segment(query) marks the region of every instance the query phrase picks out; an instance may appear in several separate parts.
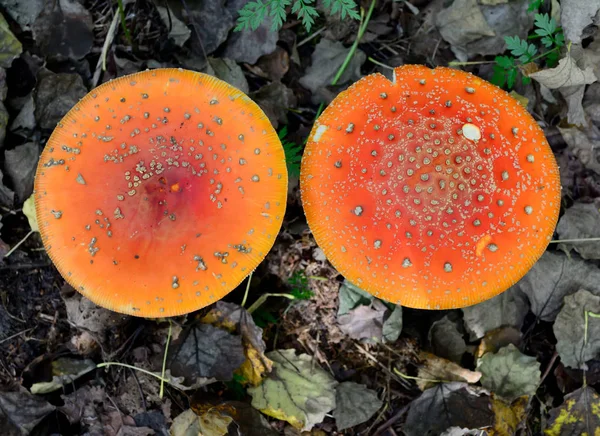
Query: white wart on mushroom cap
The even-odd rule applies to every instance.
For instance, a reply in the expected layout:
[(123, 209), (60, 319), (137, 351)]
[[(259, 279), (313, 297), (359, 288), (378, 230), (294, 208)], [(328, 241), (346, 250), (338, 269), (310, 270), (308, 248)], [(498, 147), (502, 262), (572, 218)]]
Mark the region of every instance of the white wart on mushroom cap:
[(339, 95), (318, 119), (311, 133), (302, 161), (301, 184), (302, 200), (309, 225), (318, 243), (335, 267), (351, 281), (377, 296), (392, 302), (415, 308), (442, 309), (468, 306), (488, 299), (507, 289), (524, 275), (542, 254), (551, 238), (557, 221), (560, 204), (559, 172), (555, 159), (541, 129), (523, 107), (504, 91), (468, 73), (446, 68), (431, 69), (413, 65), (396, 68), (393, 82), (378, 74), (367, 76)]

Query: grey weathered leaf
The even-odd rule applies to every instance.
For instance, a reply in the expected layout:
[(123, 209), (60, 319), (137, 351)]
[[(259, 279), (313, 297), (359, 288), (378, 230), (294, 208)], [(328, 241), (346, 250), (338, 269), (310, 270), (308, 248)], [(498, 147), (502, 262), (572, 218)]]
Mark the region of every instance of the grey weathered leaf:
[(320, 368), (314, 361), (313, 357), (305, 354), (296, 355), (295, 349), (277, 350), (266, 354), (273, 362), (273, 370), (261, 385), (247, 389), (252, 398), (252, 406), (266, 414), (289, 422), (298, 429), (309, 430), (316, 424), (322, 422), (326, 414), (336, 407), (335, 388), (338, 383), (331, 375)]
[[(595, 204), (575, 203), (572, 207), (568, 208), (560, 219), (557, 228), (559, 239), (581, 239), (598, 237), (600, 234), (600, 212), (598, 208)], [(559, 244), (567, 250), (575, 249), (584, 259), (600, 259), (600, 245), (596, 242), (582, 242), (571, 244), (572, 243)]]
[(465, 329), (469, 332), (469, 339), (472, 341), (482, 338), (488, 332), (502, 326), (513, 326), (520, 329), (525, 318), (529, 310), (529, 304), (526, 296), (520, 291), (519, 287), (512, 287), (505, 292), (493, 298), (469, 307), (463, 308)]
[(433, 323), (428, 334), (428, 338), (436, 355), (460, 364), (461, 359), (467, 348), (462, 332), (458, 328), (457, 322), (451, 320), (447, 314), (441, 319)]
[[(181, 20), (191, 25), (192, 32), (197, 34), (192, 36), (189, 42), (195, 53), (204, 56), (204, 53), (208, 54), (212, 53), (227, 40), (230, 31), (234, 25), (234, 15), (230, 6), (232, 2), (197, 0), (186, 0), (187, 8), (185, 8), (183, 2), (176, 0), (169, 0), (168, 4), (171, 11)], [(200, 40), (202, 44), (200, 48)]]
[(373, 339), (381, 341), (382, 337), (384, 316), (386, 312), (386, 306), (378, 300), (374, 300), (371, 305), (361, 305), (353, 309), (347, 314), (338, 316), (338, 323), (341, 330), (351, 338), (359, 340), (364, 339), (369, 340)]
[(403, 431), (407, 436), (419, 436), (440, 434), (449, 428), (454, 426), (471, 429), (493, 426), (494, 418), (490, 397), (480, 389), (461, 382), (439, 384), (425, 391), (416, 399), (412, 403), (407, 416)]
[(600, 295), (600, 269), (586, 261), (572, 257), (568, 258), (564, 253), (547, 251), (517, 285), (528, 297), (531, 304), (531, 311), (543, 321), (553, 321), (558, 313), (563, 302), (564, 297), (575, 292), (581, 288), (586, 289), (595, 295)]
[(360, 304), (369, 304), (375, 297), (363, 290), (346, 279), (345, 279), (339, 290), (339, 301), (338, 316), (346, 314), (352, 309), (356, 307)]
[(18, 0), (2, 0), (1, 2), (2, 6), (11, 18), (16, 21), (23, 30), (29, 30), (29, 26), (32, 24), (43, 9), (45, 0), (30, 0), (26, 1)]
[(60, 73), (56, 74), (46, 70), (42, 70), (38, 75), (38, 83), (34, 93), (35, 111), (35, 115), (39, 125), (44, 129), (51, 130), (55, 128), (57, 124), (64, 116), (87, 92), (80, 75), (78, 74)]
[(553, 329), (557, 340), (556, 349), (564, 366), (576, 368), (584, 368), (587, 361), (597, 357), (600, 353), (600, 319), (588, 316), (587, 341), (585, 337), (586, 311), (600, 315), (600, 298), (583, 289), (581, 289), (575, 293), (565, 297), (563, 306), (556, 319)]
[(2, 392), (0, 395), (0, 426), (3, 436), (25, 436), (30, 434), (37, 424), (39, 424), (47, 415), (55, 410), (55, 407), (50, 404), (43, 399), (32, 395), (27, 392)]
[[(465, 53), (467, 44), (485, 37), (492, 37), (496, 34), (487, 22), (482, 12), (477, 0), (455, 0), (446, 7), (440, 10), (436, 17), (435, 23), (440, 33), (445, 40), (450, 43), (454, 51)], [(455, 25), (458, 21), (462, 24), (459, 26)], [(469, 19), (463, 19), (468, 15)]]
[(507, 346), (502, 348), (496, 353), (487, 353), (479, 359), (477, 369), (482, 373), (481, 384), (495, 394), (511, 402), (517, 398), (524, 395), (534, 395), (541, 376), (540, 366), (535, 357), (528, 356), (520, 352), (512, 343)]
[(28, 142), (5, 152), (5, 170), (8, 177), (10, 178), (19, 204), (23, 203), (32, 193), (35, 173), (39, 156), (39, 148), (37, 144), (33, 142)]
[(94, 43), (94, 36), (93, 31), (94, 25), (91, 13), (80, 3), (75, 0), (58, 0), (45, 2), (43, 10), (36, 18), (32, 26), (33, 34), (39, 48), (45, 56), (59, 60), (72, 59), (81, 59), (89, 53)]
[[(575, 127), (567, 128), (559, 128), (561, 135), (568, 146), (568, 150), (588, 169), (593, 170), (595, 173), (600, 174), (600, 157), (597, 152), (600, 147), (600, 138), (598, 138), (596, 133), (589, 129), (583, 129)], [(569, 172), (569, 168), (565, 168), (561, 165), (561, 184), (568, 187), (574, 183), (566, 177), (573, 176), (573, 171)], [(567, 165), (572, 165), (568, 160)], [(569, 156), (565, 154), (565, 159)]]
[(169, 36), (177, 46), (182, 47), (185, 43), (190, 37), (192, 32), (187, 25), (177, 18), (173, 13), (169, 13), (168, 8), (161, 6), (156, 6), (163, 23), (169, 30)]
[(387, 319), (385, 319), (382, 329), (382, 333), (384, 342), (392, 343), (396, 341), (400, 335), (403, 327), (402, 308), (400, 305), (396, 305), (391, 313)]
[(336, 387), (336, 408), (333, 413), (339, 431), (352, 427), (367, 421), (380, 409), (383, 403), (378, 397), (377, 393), (364, 385), (352, 382), (343, 382)]
[(209, 64), (212, 69), (212, 74), (222, 80), (239, 89), (248, 95), (249, 92), (249, 85), (241, 67), (233, 60), (225, 58), (212, 58), (211, 56)]
[[(316, 46), (311, 58), (312, 59), (311, 66), (306, 70), (306, 74), (300, 79), (300, 84), (314, 93), (319, 89), (330, 85), (338, 70), (344, 61), (350, 49), (345, 47), (341, 42), (323, 38)], [(348, 66), (338, 82), (338, 84), (342, 84), (355, 81), (362, 77), (359, 69), (366, 59), (366, 54), (360, 50), (357, 50)]]
[(0, 205), (1, 205), (7, 208), (12, 209), (14, 205), (14, 192), (7, 187), (3, 182), (4, 176), (1, 170), (0, 173)]
[(287, 124), (287, 114), (289, 109), (296, 107), (297, 101), (293, 91), (280, 82), (273, 82), (264, 86), (257, 91), (250, 94), (250, 97), (258, 104), (268, 117), (272, 124), (277, 128), (280, 123)]
[[(36, 124), (34, 113), (34, 103), (32, 93), (27, 98), (24, 104), (19, 113), (12, 122), (10, 126), (10, 130), (13, 131), (25, 130), (27, 132), (31, 132), (35, 128)], [(23, 134), (24, 137), (27, 133)]]
[[(279, 33), (271, 30), (272, 21), (271, 17), (267, 17), (256, 30), (245, 30), (238, 32), (233, 32), (229, 37), (225, 46), (224, 56), (237, 62), (243, 62), (251, 64), (255, 64), (261, 56), (269, 54), (276, 50)], [(247, 0), (231, 0), (227, 2), (227, 7), (232, 16), (238, 17), (238, 12), (247, 2)]]
[(10, 30), (9, 26), (5, 18), (0, 13), (0, 67), (5, 68), (9, 68), (11, 65), (13, 60), (21, 54), (22, 50), (22, 45)]
[(600, 16), (599, 17), (600, 5), (600, 1), (596, 0), (563, 0), (561, 3), (561, 22), (564, 32), (565, 38), (573, 43), (578, 44), (582, 41), (584, 30), (593, 24), (599, 24)]
[[(2, 148), (3, 147), (6, 134), (6, 131), (8, 124), (9, 115), (4, 104), (0, 100), (0, 148)], [(3, 91), (1, 90), (0, 90), (1, 93)]]
[(244, 353), (241, 336), (233, 335), (224, 330), (205, 324), (200, 324), (191, 328), (170, 346), (169, 357), (171, 373), (176, 377), (184, 376), (187, 383), (194, 384), (198, 378), (215, 378), (219, 380), (231, 380), (234, 372), (246, 359)]

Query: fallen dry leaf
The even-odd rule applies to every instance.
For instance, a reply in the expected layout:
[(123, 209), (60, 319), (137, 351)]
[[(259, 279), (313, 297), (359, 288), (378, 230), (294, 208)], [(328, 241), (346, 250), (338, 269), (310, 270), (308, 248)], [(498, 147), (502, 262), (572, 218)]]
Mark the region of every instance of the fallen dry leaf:
[(215, 305), (211, 311), (202, 319), (202, 322), (214, 325), (225, 329), (242, 336), (242, 342), (246, 359), (237, 371), (243, 376), (245, 381), (255, 386), (259, 384), (267, 373), (271, 371), (272, 365), (272, 361), (265, 356), (266, 346), (262, 337), (263, 330), (256, 326), (253, 319), (244, 308), (235, 304), (219, 301)]
[(481, 372), (468, 370), (453, 362), (430, 353), (421, 351), (419, 354), (419, 359), (421, 363), (418, 370), (418, 375), (417, 386), (423, 391), (432, 387), (441, 382), (464, 382), (472, 384), (477, 383), (482, 376)]

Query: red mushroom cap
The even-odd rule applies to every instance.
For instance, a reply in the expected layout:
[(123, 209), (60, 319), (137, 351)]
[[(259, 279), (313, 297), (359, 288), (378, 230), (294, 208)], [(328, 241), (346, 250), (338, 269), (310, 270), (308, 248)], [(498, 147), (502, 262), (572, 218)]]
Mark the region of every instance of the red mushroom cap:
[(171, 316), (191, 312), (220, 299), (234, 288), (260, 263), (272, 246), (282, 222), (286, 204), (287, 174), (283, 148), (267, 117), (244, 93), (222, 81), (201, 73), (174, 69), (159, 69), (126, 76), (99, 86), (80, 101), (60, 122), (42, 153), (35, 181), (35, 196), (38, 222), (45, 247), (60, 272), (72, 286), (97, 304), (118, 312), (147, 317)]
[(302, 161), (301, 192), (308, 223), (318, 243), (334, 266), (352, 282), (380, 298), (413, 308), (444, 309), (468, 306), (488, 299), (502, 292), (520, 279), (544, 252), (556, 225), (560, 204), (560, 188), (558, 167), (543, 132), (524, 108), (504, 91), (468, 73), (446, 68), (432, 69), (411, 65), (396, 68), (393, 83), (378, 73), (366, 76), (337, 97), (314, 124)]

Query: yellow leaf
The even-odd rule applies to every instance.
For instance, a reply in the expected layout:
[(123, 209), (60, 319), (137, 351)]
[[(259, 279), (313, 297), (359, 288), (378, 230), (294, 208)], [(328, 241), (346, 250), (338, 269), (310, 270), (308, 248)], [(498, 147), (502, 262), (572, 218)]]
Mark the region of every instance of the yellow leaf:
[(528, 396), (523, 396), (518, 398), (510, 404), (507, 403), (501, 399), (493, 396), (492, 401), (492, 406), (495, 416), (495, 421), (493, 429), (490, 431), (490, 435), (499, 436), (511, 436), (515, 434), (518, 425), (525, 417), (526, 409), (528, 401)]

